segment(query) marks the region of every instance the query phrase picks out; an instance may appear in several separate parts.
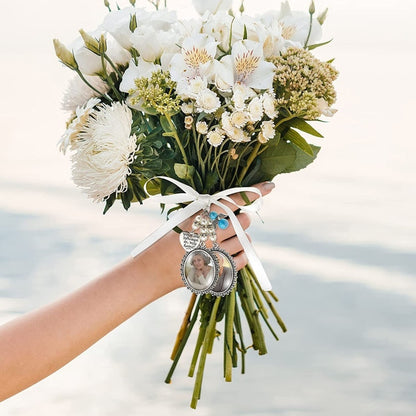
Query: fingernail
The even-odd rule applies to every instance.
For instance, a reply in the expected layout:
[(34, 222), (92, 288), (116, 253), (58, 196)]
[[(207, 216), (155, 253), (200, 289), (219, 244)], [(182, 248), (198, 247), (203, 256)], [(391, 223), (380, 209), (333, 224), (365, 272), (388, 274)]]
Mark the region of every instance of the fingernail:
[(262, 186), (264, 191), (266, 192), (270, 192), (275, 188), (275, 184), (273, 182), (269, 181), (270, 182), (264, 182)]

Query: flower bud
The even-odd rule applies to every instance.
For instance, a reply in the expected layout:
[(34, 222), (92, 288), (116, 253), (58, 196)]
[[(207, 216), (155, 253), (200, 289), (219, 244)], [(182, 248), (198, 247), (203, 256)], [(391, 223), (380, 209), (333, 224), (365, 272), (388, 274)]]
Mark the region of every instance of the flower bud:
[(312, 0), (309, 8), (309, 12), (312, 16), (315, 12), (315, 5), (313, 0)]
[(133, 33), (137, 27), (137, 21), (136, 14), (133, 14), (132, 16), (131, 14), (129, 26), (131, 32)]
[(104, 0), (104, 4), (106, 8), (107, 6), (107, 8), (111, 13), (111, 9), (110, 4), (108, 0)]
[(101, 55), (105, 53), (107, 49), (107, 43), (106, 38), (104, 34), (101, 34), (99, 42), (99, 52)]
[(95, 38), (91, 36), (82, 29), (80, 29), (79, 32), (85, 44), (85, 47), (92, 52), (98, 55), (100, 55), (100, 46), (99, 42)]
[(244, 0), (242, 0), (241, 3), (239, 10), (240, 13), (243, 14), (245, 9), (244, 8)]
[(129, 0), (130, 4), (134, 7), (135, 7), (136, 1), (137, 0)]
[(61, 61), (64, 64), (70, 68), (75, 70), (79, 68), (76, 61), (72, 52), (71, 52), (57, 39), (53, 39), (54, 46), (56, 55)]
[(328, 10), (328, 8), (326, 8), (317, 18), (318, 21), (321, 26), (322, 26), (324, 22), (326, 19), (327, 14)]

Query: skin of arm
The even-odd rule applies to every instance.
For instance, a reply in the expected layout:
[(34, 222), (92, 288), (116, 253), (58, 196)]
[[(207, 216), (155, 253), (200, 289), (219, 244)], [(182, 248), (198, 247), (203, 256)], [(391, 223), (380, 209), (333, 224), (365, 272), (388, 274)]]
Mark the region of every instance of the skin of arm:
[[(129, 259), (72, 293), (59, 300), (16, 319), (0, 327), (0, 401), (4, 400), (46, 377), (65, 365), (123, 322), (153, 301), (178, 288), (184, 287), (176, 265), (180, 264), (184, 252), (178, 241), (178, 234), (172, 231), (138, 256)], [(218, 232), (218, 240), (223, 248), (233, 255), (239, 270), (248, 263), (246, 257), (232, 227)], [(265, 195), (273, 189), (274, 183), (264, 183), (255, 186)], [(251, 222), (246, 214), (239, 214), (238, 219), (245, 230)], [(180, 225), (182, 229), (190, 229), (192, 219)], [(236, 194), (233, 199), (244, 205), (240, 196)], [(163, 252), (167, 262), (157, 261)], [(248, 193), (249, 198), (255, 199), (255, 195)]]

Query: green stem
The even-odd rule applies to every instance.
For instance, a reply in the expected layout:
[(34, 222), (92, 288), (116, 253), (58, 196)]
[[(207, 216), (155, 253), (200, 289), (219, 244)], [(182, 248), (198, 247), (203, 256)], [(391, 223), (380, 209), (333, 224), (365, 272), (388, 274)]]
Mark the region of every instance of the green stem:
[(199, 305), (201, 300), (200, 296), (196, 305), (192, 318), (183, 338), (180, 344), (175, 357), (172, 364), (165, 381), (167, 384), (171, 383), (171, 378), (173, 374), (182, 353), (188, 339), (195, 323), (197, 319), (199, 311)]
[(173, 122), (170, 115), (168, 114), (164, 114), (171, 128), (171, 132), (173, 135), (176, 141), (181, 153), (185, 164), (189, 165), (185, 150), (184, 149), (179, 137), (177, 133), (176, 127)]
[(307, 37), (305, 41), (304, 48), (306, 49), (311, 33), (312, 25), (312, 14), (310, 13), (309, 25), (309, 29)]
[(117, 74), (120, 79), (124, 76), (123, 75), (112, 61), (105, 52), (103, 55), (104, 57)]
[[(234, 321), (236, 331), (239, 337), (240, 341), (240, 349), (241, 353), (242, 365), (241, 373), (244, 374), (245, 372), (245, 357), (246, 349), (244, 344), (242, 327), (241, 322), (240, 316), (239, 309), (238, 305), (236, 305), (235, 310), (235, 323)], [(236, 293), (234, 293), (235, 298), (236, 297)]]
[(103, 93), (91, 85), (86, 79), (82, 73), (78, 68), (77, 70), (75, 70), (84, 83), (89, 87), (95, 92), (101, 96), (104, 95)]
[(235, 312), (236, 305), (235, 302), (235, 287), (226, 299), (225, 325), (224, 344), (224, 372), (225, 382), (232, 382), (232, 371), (233, 359), (232, 361), (234, 346), (234, 337), (233, 328)]
[(238, 181), (238, 185), (242, 185), (241, 184), (247, 173), (247, 172), (255, 158), (256, 158), (258, 152), (262, 144), (258, 140), (255, 146), (255, 147), (249, 157), (246, 165), (243, 169), (239, 177)]
[(123, 97), (120, 94), (120, 93), (115, 86), (113, 80), (112, 82), (111, 76), (109, 76), (106, 70), (105, 60), (103, 55), (101, 55), (102, 70), (103, 70), (102, 74), (104, 77), (117, 98), (118, 100), (123, 101)]
[(191, 362), (188, 374), (189, 377), (193, 377), (195, 368), (203, 341), (205, 336), (206, 330), (207, 328), (201, 325), (198, 336), (195, 348)]
[(196, 409), (197, 403), (200, 397), (203, 375), (205, 364), (212, 332), (215, 331), (216, 320), (216, 316), (219, 305), (221, 298), (217, 297), (214, 304), (212, 308), (211, 314), (209, 322), (204, 340), (200, 358), (194, 387), (193, 394), (190, 406), (191, 408)]

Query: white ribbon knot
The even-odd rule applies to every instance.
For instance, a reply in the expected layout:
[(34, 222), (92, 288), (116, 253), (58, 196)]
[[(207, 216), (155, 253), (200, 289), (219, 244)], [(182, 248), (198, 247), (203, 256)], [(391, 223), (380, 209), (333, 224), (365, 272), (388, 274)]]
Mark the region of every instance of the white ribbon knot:
[[(160, 203), (169, 204), (190, 203), (187, 206), (174, 212), (171, 216), (165, 223), (146, 238), (131, 252), (132, 258), (145, 250), (161, 238), (176, 226), (190, 217), (197, 212), (204, 209), (209, 210), (211, 205), (215, 205), (223, 209), (227, 215), (233, 226), (237, 236), (247, 256), (249, 262), (263, 290), (270, 291), (272, 287), (263, 266), (239, 221), (235, 215), (233, 210), (219, 200), (221, 199), (230, 203), (243, 211), (257, 212), (261, 208), (262, 198), (261, 192), (257, 188), (251, 187), (236, 187), (225, 190), (212, 195), (206, 194), (200, 194), (193, 188), (174, 179), (162, 176), (159, 176), (152, 179), (162, 179), (172, 183), (184, 191), (182, 193), (167, 195), (158, 195), (152, 196), (147, 191), (147, 182), (144, 188), (150, 197), (159, 201)], [(240, 206), (229, 196), (240, 192), (254, 192), (260, 197), (249, 206)]]

